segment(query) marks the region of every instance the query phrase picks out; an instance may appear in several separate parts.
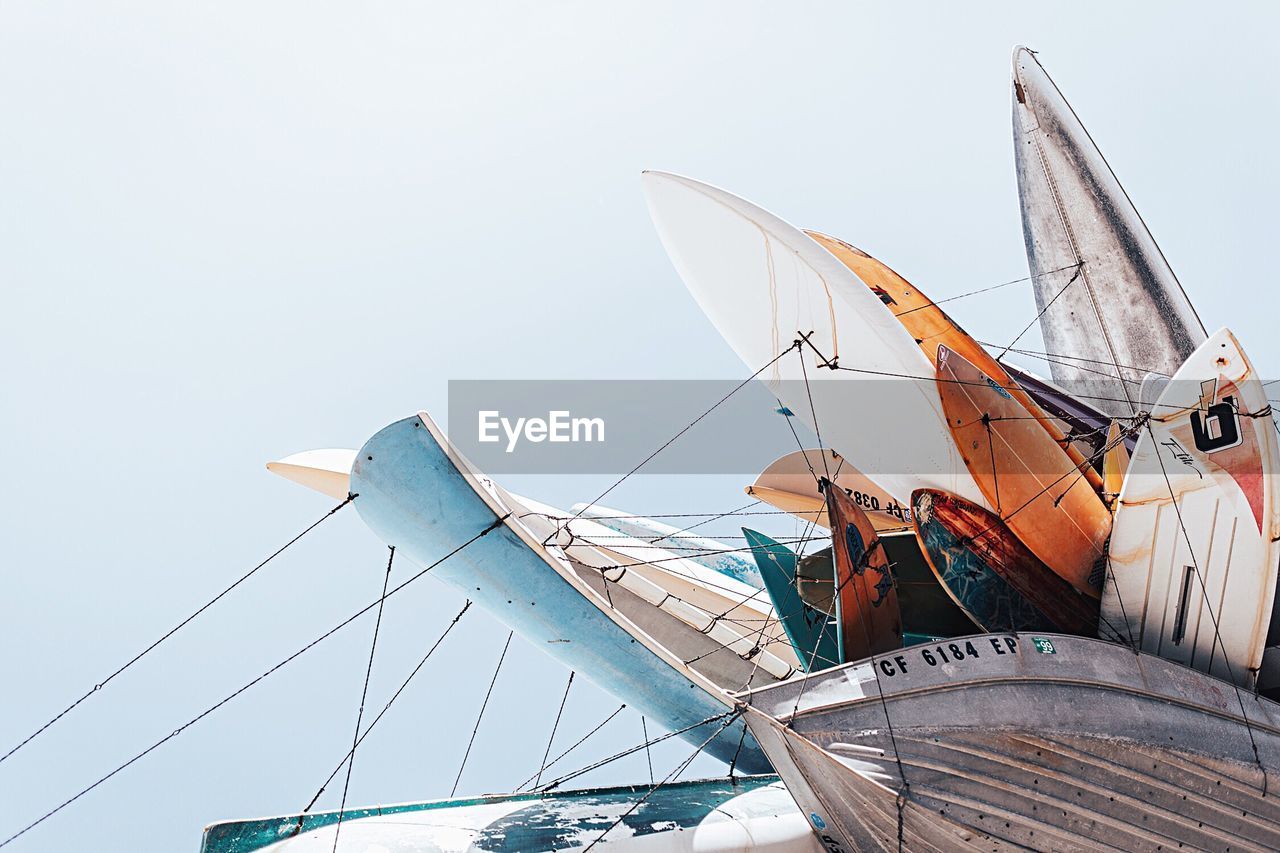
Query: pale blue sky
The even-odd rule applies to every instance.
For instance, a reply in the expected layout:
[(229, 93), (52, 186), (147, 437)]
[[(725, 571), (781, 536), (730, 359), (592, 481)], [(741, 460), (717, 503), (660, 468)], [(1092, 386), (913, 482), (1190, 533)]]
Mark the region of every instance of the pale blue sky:
[[(386, 423), (424, 407), (443, 419), (448, 378), (743, 377), (746, 373), (677, 280), (648, 220), (637, 177), (648, 166), (685, 173), (737, 191), (799, 225), (818, 228), (864, 246), (938, 299), (1025, 275), (1010, 139), (1008, 63), (1014, 43), (1033, 45), (1111, 161), (1210, 329), (1229, 324), (1264, 373), (1280, 364), (1274, 314), (1276, 84), (1273, 5), (1235, 6), (1206, 14), (1203, 4), (745, 4), (85, 3), (9, 2), (0, 7), (0, 359), (5, 368), (0, 413), (9, 479), (0, 501), (0, 748), (5, 749), (331, 505), (267, 473), (262, 463), (301, 449), (356, 445)], [(348, 510), (0, 768), (0, 836), (14, 831), (377, 595), (386, 551)], [(204, 823), (302, 808), (349, 744), (372, 622), (355, 625), (12, 845), (12, 850), (195, 850)], [(348, 802), (366, 804), (446, 796), (506, 630), (484, 613), (471, 613), (358, 755)], [(535, 771), (567, 674), (532, 647), (515, 642), (463, 782), (462, 792), (503, 791)], [(388, 605), (369, 703), (376, 710), (463, 601), (454, 590), (427, 579)], [(737, 479), (652, 477), (629, 482), (610, 502), (641, 512), (727, 510), (743, 502)], [(1029, 289), (1019, 286), (947, 306), (980, 339), (1007, 340), (1034, 315)], [(520, 477), (510, 487), (560, 506), (595, 495), (607, 478)], [(602, 719), (617, 702), (579, 679), (558, 742)], [(639, 718), (619, 717), (574, 765), (638, 741)], [(642, 757), (585, 779), (602, 784), (648, 778)], [(660, 775), (689, 752), (679, 742), (655, 753)]]

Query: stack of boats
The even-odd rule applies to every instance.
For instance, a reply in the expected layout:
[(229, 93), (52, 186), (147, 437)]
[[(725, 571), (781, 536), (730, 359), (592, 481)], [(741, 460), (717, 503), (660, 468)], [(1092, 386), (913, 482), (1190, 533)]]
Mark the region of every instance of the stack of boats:
[[(1280, 632), (1273, 619), (1280, 551), (1279, 443), (1263, 383), (1231, 331), (1208, 332), (1095, 144), (1030, 50), (1014, 52), (1014, 142), (1028, 258), (1052, 382), (1014, 367), (972, 339), (937, 304), (879, 260), (835, 237), (799, 229), (740, 197), (686, 177), (648, 171), (642, 182), (662, 243), (699, 305), (788, 416), (806, 422), (823, 443), (779, 458), (746, 488), (749, 495), (801, 520), (813, 534), (785, 544), (749, 528), (740, 548), (626, 512), (584, 503), (565, 511), (510, 492), (471, 465), (425, 412), (389, 425), (357, 451), (311, 451), (268, 467), (338, 498), (354, 492), (361, 519), (400, 552), (432, 570), (559, 661), (743, 774), (737, 781), (492, 797), (349, 812), (340, 840), (358, 850), (558, 849), (600, 845), (709, 850), (1280, 849), (1280, 706), (1265, 697), (1280, 685)], [(329, 849), (335, 815), (326, 813), (210, 826), (204, 851)]]

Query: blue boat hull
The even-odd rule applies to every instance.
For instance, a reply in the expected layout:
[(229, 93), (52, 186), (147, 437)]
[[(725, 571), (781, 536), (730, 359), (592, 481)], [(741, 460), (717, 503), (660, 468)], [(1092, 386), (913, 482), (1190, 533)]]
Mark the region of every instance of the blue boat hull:
[[(696, 682), (643, 642), (623, 627), (624, 617), (609, 614), (590, 598), (591, 593), (574, 585), (508, 525), (502, 524), (435, 568), (432, 575), (451, 584), (531, 642), (669, 730), (679, 730), (724, 713), (733, 706), (729, 697)], [(450, 455), (419, 415), (391, 424), (372, 437), (360, 451), (351, 473), (351, 490), (360, 496), (354, 503), (364, 521), (382, 540), (422, 565), (433, 563), (493, 524), (501, 515), (460, 469), (467, 463)], [(771, 766), (739, 719), (709, 742), (704, 751), (748, 773), (770, 772)], [(699, 745), (724, 724), (719, 720), (695, 727), (681, 737)]]

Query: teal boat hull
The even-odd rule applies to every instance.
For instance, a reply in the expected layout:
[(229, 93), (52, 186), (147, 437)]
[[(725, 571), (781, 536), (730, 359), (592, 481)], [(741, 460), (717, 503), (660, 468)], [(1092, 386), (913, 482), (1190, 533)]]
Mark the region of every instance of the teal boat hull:
[[(340, 849), (394, 850), (398, 853), (459, 853), (482, 850), (497, 853), (521, 853), (538, 850), (583, 850), (608, 830), (600, 847), (606, 850), (645, 851), (698, 851), (702, 853), (779, 853), (820, 849), (810, 834), (807, 821), (775, 775), (671, 783), (651, 792), (648, 784), (559, 792), (494, 795), (346, 810), (343, 817)], [(216, 823), (205, 828), (200, 853), (269, 853), (297, 849), (330, 851), (339, 813), (330, 811)]]
[(775, 610), (805, 672), (818, 671), (841, 663), (840, 654), (838, 620), (832, 615), (818, 610), (804, 601), (797, 590), (796, 574), (799, 557), (794, 551), (763, 534), (747, 528), (741, 529), (757, 563), (764, 586), (772, 601)]

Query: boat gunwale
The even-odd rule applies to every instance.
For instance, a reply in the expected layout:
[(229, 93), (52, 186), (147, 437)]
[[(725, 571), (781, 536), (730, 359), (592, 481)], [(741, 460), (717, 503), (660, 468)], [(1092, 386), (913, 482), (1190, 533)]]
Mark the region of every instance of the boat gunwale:
[[(1065, 676), (1004, 674), (964, 679), (938, 684), (903, 688), (885, 693), (876, 662), (892, 658), (891, 654), (881, 654), (811, 673), (804, 673), (787, 680), (736, 694), (737, 699), (756, 709), (761, 708), (752, 701), (759, 695), (772, 690), (791, 687), (817, 677), (834, 677), (837, 671), (850, 671), (869, 665), (878, 688), (874, 694), (811, 705), (797, 711), (774, 718), (784, 723), (841, 708), (853, 708), (869, 703), (878, 703), (925, 694), (953, 692), (980, 685), (1017, 684), (1076, 685), (1131, 695), (1203, 712), (1280, 736), (1280, 724), (1219, 709), (1169, 694), (1155, 692), (1126, 684)], [(1136, 651), (1125, 644), (1087, 637), (1046, 632), (1034, 634), (1048, 638), (1078, 640), (1124, 650), (1137, 657), (1139, 669), (1143, 666), (1142, 659), (1148, 658), (1210, 680), (1228, 690), (1237, 691), (1237, 687), (1230, 682), (1178, 662), (1165, 659), (1149, 653)], [(985, 638), (1010, 636), (1018, 639), (1019, 635), (1012, 632), (987, 632), (946, 639), (948, 643)], [(1257, 704), (1266, 703), (1275, 706), (1274, 716), (1280, 719), (1280, 704), (1251, 691), (1246, 691)], [(937, 645), (927, 642), (902, 647), (908, 649)], [(801, 697), (806, 688), (801, 686)]]
[(714, 699), (730, 709), (734, 706), (732, 693), (716, 684), (711, 678), (684, 661), (617, 609), (579, 576), (568, 558), (554, 555), (543, 541), (537, 539), (521, 520), (521, 509), (532, 512), (521, 504), (516, 507), (508, 506), (490, 487), (516, 500), (504, 487), (474, 467), (451, 442), (425, 410), (420, 410), (415, 416), (427, 430), (449, 461), (504, 528), (514, 534), (525, 546), (625, 632), (640, 642), (677, 672), (685, 674)]

